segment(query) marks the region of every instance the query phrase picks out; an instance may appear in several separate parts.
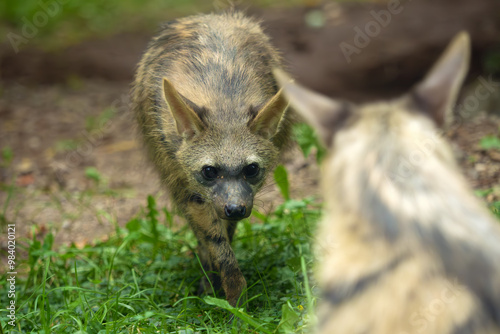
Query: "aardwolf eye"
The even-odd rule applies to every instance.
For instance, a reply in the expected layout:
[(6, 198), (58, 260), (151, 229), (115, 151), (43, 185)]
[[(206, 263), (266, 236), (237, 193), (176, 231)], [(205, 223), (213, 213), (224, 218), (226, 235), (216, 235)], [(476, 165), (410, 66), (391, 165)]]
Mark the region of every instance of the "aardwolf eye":
[(245, 177), (252, 178), (256, 176), (259, 172), (260, 169), (258, 165), (259, 164), (253, 163), (243, 168), (243, 172), (245, 176)]
[(211, 166), (204, 166), (202, 169), (202, 173), (205, 178), (209, 180), (211, 180), (216, 179), (218, 175), (218, 171), (215, 167)]

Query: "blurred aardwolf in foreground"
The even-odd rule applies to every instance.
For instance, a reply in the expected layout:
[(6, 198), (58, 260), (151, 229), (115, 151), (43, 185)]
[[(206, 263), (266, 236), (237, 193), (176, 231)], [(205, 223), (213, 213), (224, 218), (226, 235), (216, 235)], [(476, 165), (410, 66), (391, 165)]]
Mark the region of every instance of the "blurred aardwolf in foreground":
[(379, 334), (430, 333), (500, 333), (500, 226), (474, 195), (459, 171), (449, 146), (439, 134), (437, 126), (446, 126), (468, 68), (470, 43), (467, 33), (460, 33), (428, 75), (408, 93), (399, 99), (357, 106), (318, 95), (292, 82), (280, 70), (275, 73), (295, 109), (315, 127), (329, 149), (329, 155), (323, 166), (323, 179), (326, 213), (318, 232), (318, 251), (322, 258), (318, 263), (317, 279), (323, 294), (318, 309), (319, 333), (375, 333)]

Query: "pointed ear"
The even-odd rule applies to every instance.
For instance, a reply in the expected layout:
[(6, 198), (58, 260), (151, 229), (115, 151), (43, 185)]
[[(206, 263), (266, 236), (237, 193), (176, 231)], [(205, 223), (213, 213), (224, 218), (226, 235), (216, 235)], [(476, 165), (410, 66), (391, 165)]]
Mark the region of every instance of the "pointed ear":
[(458, 96), (459, 91), (468, 71), (470, 52), (470, 40), (469, 35), (465, 32), (460, 32), (453, 40), (443, 54), (430, 71), (421, 83), (420, 83), (412, 90), (411, 95), (415, 103), (436, 122), (437, 126), (446, 126), (452, 121), (452, 110)]
[(190, 106), (189, 107), (168, 79), (164, 78), (163, 81), (164, 96), (170, 111), (174, 117), (179, 135), (184, 137), (190, 138), (204, 129), (203, 123), (199, 117)]
[(257, 133), (261, 135), (267, 139), (271, 138), (277, 131), (280, 123), (288, 107), (288, 102), (283, 95), (282, 90), (279, 90), (257, 113), (257, 114), (252, 120), (249, 124), (249, 127), (252, 132)]
[(315, 128), (320, 139), (326, 147), (330, 147), (332, 143), (332, 139), (335, 132), (349, 116), (352, 112), (350, 107), (347, 103), (340, 101), (336, 101), (330, 98), (312, 91), (294, 82), (289, 76), (279, 69), (275, 69), (273, 72), (279, 84), (282, 88), (291, 105), (311, 126)]

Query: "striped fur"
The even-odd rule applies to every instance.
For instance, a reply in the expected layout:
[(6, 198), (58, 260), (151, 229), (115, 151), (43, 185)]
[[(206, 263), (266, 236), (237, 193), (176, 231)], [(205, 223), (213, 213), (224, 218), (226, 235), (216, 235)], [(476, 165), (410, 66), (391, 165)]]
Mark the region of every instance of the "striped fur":
[(318, 333), (364, 333), (383, 334), (429, 333), (433, 334), (484, 333), (500, 333), (500, 226), (473, 193), (460, 173), (449, 146), (436, 125), (445, 126), (468, 67), (469, 39), (463, 32), (453, 42), (425, 79), (407, 94), (395, 100), (359, 105), (336, 101), (319, 95), (291, 82), (282, 72), (275, 73), (295, 109), (315, 127), (329, 149), (329, 155), (323, 166), (323, 191), (325, 199), (325, 216), (319, 228), (316, 248), (318, 254), (317, 279), (323, 294), (318, 307)]
[[(229, 13), (192, 16), (167, 23), (149, 45), (139, 64), (132, 93), (133, 108), (147, 149), (174, 203), (187, 219), (199, 242), (199, 254), (206, 270), (219, 273), (211, 276), (215, 287), (222, 286), (229, 302), (234, 306), (247, 285), (240, 270), (231, 246), (234, 231), (238, 220), (249, 215), (252, 209), (253, 197), (263, 184), (268, 174), (274, 167), (288, 140), (291, 122), (286, 100), (281, 96), (271, 69), (280, 66), (280, 57), (257, 23), (238, 12)], [(250, 177), (244, 169), (253, 164), (258, 165), (258, 175)], [(216, 177), (210, 178), (203, 172), (207, 166), (217, 170)], [(239, 216), (228, 217), (236, 209)], [(203, 281), (201, 288), (208, 285)]]

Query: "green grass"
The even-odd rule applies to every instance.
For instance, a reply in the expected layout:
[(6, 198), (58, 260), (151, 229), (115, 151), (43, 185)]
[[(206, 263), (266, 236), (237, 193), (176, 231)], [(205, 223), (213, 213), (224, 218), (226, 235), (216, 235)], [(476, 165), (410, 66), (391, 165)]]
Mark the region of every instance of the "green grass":
[[(491, 194), (495, 195), (498, 199), (498, 194), (500, 193), (500, 189), (497, 187), (492, 187), (494, 188), (480, 189), (475, 191), (476, 196), (485, 198)], [(500, 201), (492, 201), (494, 202), (488, 204), (489, 209), (490, 209), (495, 216), (500, 220)]]
[(481, 139), (480, 142), (480, 147), (485, 150), (495, 149), (500, 150), (500, 137), (496, 136), (493, 136), (489, 135), (491, 136), (486, 136)]
[[(1, 327), (11, 333), (281, 333), (302, 333), (313, 323), (308, 312), (314, 304), (310, 286), (305, 284), (305, 276), (309, 275), (312, 259), (310, 245), (312, 229), (320, 213), (308, 200), (288, 200), (271, 214), (253, 213), (261, 222), (251, 223), (247, 220), (240, 222), (233, 245), (241, 268), (248, 283), (248, 302), (243, 309), (236, 309), (229, 306), (225, 300), (211, 295), (197, 296), (196, 291), (203, 274), (196, 256), (196, 239), (187, 226), (176, 230), (173, 225), (173, 214), (165, 209), (159, 209), (154, 198), (150, 196), (143, 212), (129, 221), (125, 228), (116, 227), (116, 232), (109, 240), (85, 246), (82, 250), (73, 245), (54, 250), (52, 233), (41, 240), (18, 240), (16, 252), (16, 318), (16, 328), (9, 326), (6, 307), (0, 310)], [(285, 187), (286, 171), (282, 171), (277, 179), (284, 195), (289, 196)], [(9, 304), (6, 288), (2, 283), (0, 299), (2, 305)], [(4, 283), (9, 275), (3, 274), (0, 279)], [(95, 171), (91, 170), (89, 178), (93, 178)]]
[(294, 126), (293, 131), (295, 139), (297, 143), (301, 149), (303, 153), (306, 158), (314, 151), (316, 152), (316, 159), (319, 164), (321, 163), (326, 154), (326, 150), (321, 144), (316, 132), (312, 127), (307, 124), (303, 123), (299, 123)]
[[(273, 175), (285, 201), (271, 213), (253, 212), (253, 223), (246, 219), (240, 223), (233, 244), (236, 256), (248, 284), (248, 303), (241, 309), (232, 308), (220, 295), (196, 295), (198, 285), (204, 274), (196, 254), (196, 239), (188, 227), (174, 226), (175, 213), (159, 208), (154, 197), (149, 197), (141, 212), (130, 220), (123, 229), (115, 225), (115, 233), (107, 240), (80, 248), (72, 245), (54, 249), (54, 236), (49, 233), (41, 241), (35, 236), (29, 240), (18, 238), (15, 256), (16, 285), (16, 325), (13, 329), (8, 323), (8, 311), (4, 306), (0, 310), (1, 333), (259, 333), (310, 333), (315, 320), (310, 312), (315, 306), (314, 281), (310, 281), (312, 264), (312, 231), (321, 214), (319, 208), (309, 199), (298, 200), (290, 198), (287, 170), (280, 165)], [(105, 178), (93, 166), (85, 169), (85, 175), (92, 183), (92, 188), (73, 199), (85, 209), (91, 196), (114, 196), (107, 187)], [(313, 149), (322, 150), (315, 139), (304, 126), (297, 133), (305, 154), (309, 154)], [(10, 196), (19, 190), (13, 185), (2, 185), (2, 190), (8, 194), (7, 200), (0, 209), (3, 228), (12, 223), (5, 215)], [(7, 306), (10, 301), (5, 282), (10, 275), (2, 268), (0, 291), (0, 303)], [(110, 115), (104, 114), (87, 122), (87, 131), (98, 131), (101, 119), (104, 123)], [(11, 163), (13, 154), (9, 148), (3, 148), (0, 163), (4, 168)], [(500, 201), (489, 205), (493, 213), (500, 219)], [(489, 196), (494, 188), (476, 192), (480, 196)], [(5, 253), (2, 260), (6, 264), (6, 257), (13, 254)], [(104, 217), (106, 212), (95, 212)]]
[[(486, 151), (491, 150), (500, 150), (500, 128), (496, 135), (488, 135), (483, 137), (479, 142), (480, 148)], [(492, 187), (494, 188), (480, 189), (475, 191), (476, 195), (480, 197), (486, 197), (491, 194), (492, 194), (498, 199), (500, 193), (498, 187)], [(496, 217), (500, 219), (500, 201), (495, 201), (488, 204), (490, 209)]]

